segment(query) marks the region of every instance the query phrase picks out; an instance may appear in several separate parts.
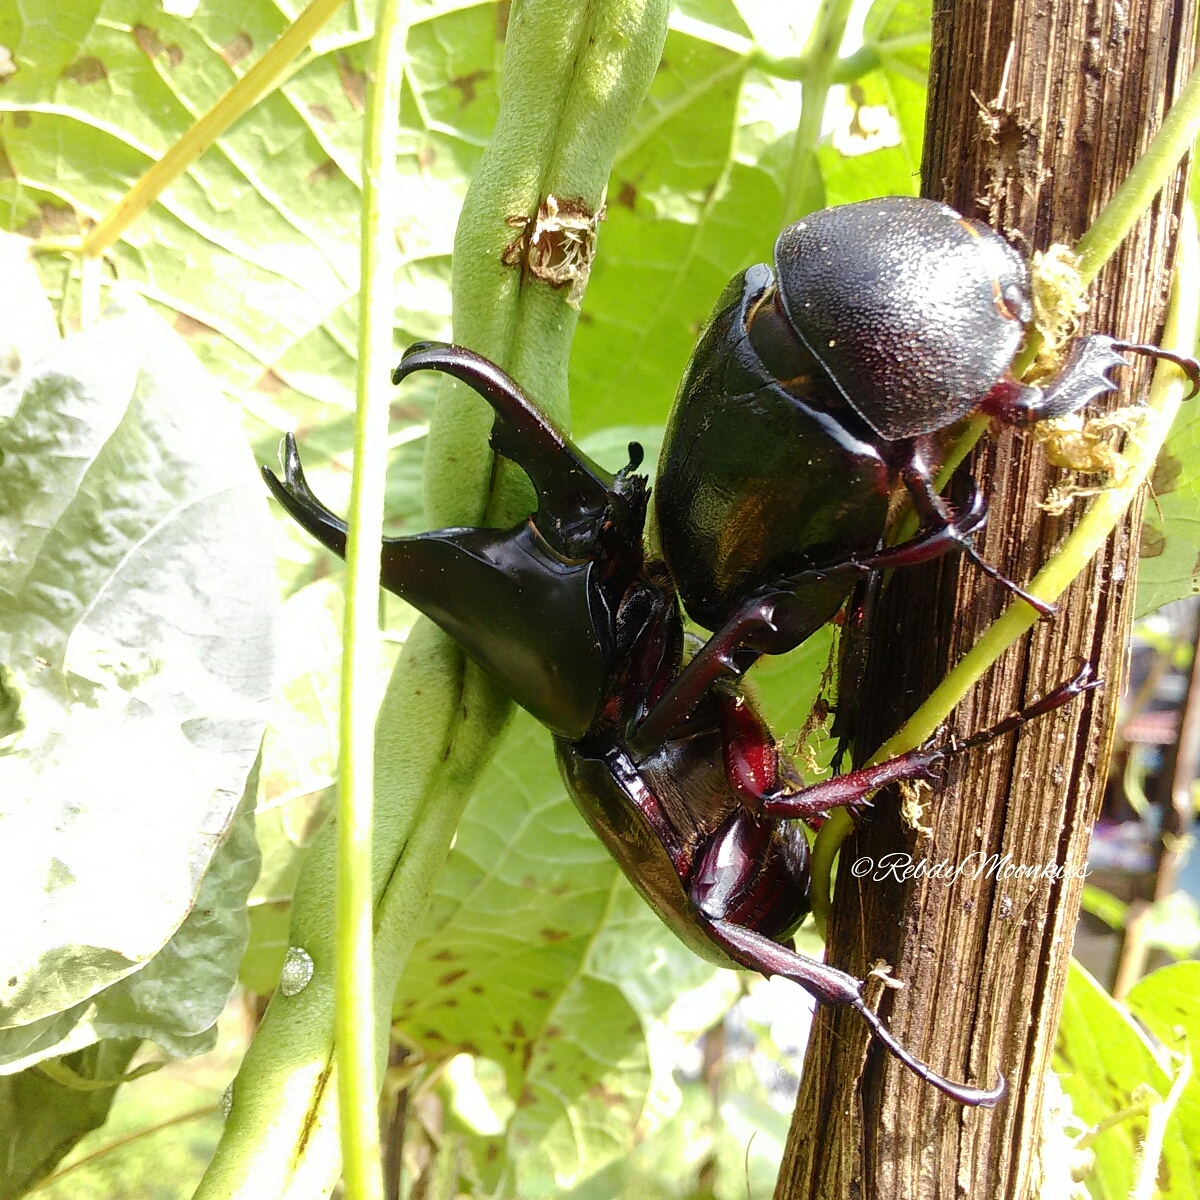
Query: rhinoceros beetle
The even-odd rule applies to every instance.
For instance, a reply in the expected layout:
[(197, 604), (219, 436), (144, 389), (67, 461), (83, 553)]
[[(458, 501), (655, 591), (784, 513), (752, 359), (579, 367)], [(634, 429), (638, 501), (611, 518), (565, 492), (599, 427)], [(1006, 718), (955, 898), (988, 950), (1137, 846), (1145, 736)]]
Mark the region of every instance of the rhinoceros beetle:
[[(502, 369), (461, 346), (421, 343), (410, 347), (392, 380), (427, 369), (447, 373), (471, 386), (496, 412), (490, 444), (528, 473), (538, 499), (535, 513), (511, 529), (455, 528), (383, 541), (382, 583), (433, 619), (520, 704), (550, 729), (566, 784), (580, 811), (641, 894), (684, 943), (709, 961), (792, 978), (825, 1004), (853, 1006), (891, 1053), (924, 1080), (963, 1104), (995, 1105), (1005, 1081), (983, 1089), (945, 1079), (898, 1044), (865, 1001), (859, 979), (798, 954), (786, 944), (808, 911), (808, 845), (800, 823), (815, 823), (836, 806), (858, 807), (888, 782), (931, 778), (948, 755), (989, 742), (1097, 685), (1087, 669), (990, 729), (806, 786), (753, 705), (740, 678), (758, 656), (791, 650), (838, 610), (855, 583), (872, 573), (967, 549), (987, 510), (974, 482), (960, 473), (948, 500), (931, 483), (939, 432), (978, 409), (1021, 423), (1072, 411), (1114, 386), (1106, 375), (1125, 351), (1163, 353), (1096, 335), (1078, 342), (1060, 375), (1044, 389), (1020, 385), (1007, 372), (1030, 314), (1025, 266), (1004, 239), (939, 203), (893, 198), (824, 210), (787, 228), (776, 243), (775, 268), (753, 266), (729, 284), (695, 350), (669, 420), (658, 474), (649, 554), (643, 537), (649, 498), (639, 445), (631, 444), (629, 465), (614, 475), (594, 463), (548, 421)], [(345, 525), (311, 494), (291, 435), (287, 436), (282, 482), (264, 468), (270, 490), (295, 519), (334, 553), (345, 552)], [(922, 526), (907, 543), (883, 548), (889, 503), (901, 487), (912, 495)], [(712, 634), (695, 653), (686, 654), (683, 611)]]

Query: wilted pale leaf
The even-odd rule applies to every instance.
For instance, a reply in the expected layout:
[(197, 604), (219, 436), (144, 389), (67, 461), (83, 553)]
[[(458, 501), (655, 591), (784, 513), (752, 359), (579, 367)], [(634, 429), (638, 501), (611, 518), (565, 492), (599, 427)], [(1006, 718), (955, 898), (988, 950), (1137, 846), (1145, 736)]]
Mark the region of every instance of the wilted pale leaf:
[(267, 520), (261, 486), (236, 418), (178, 336), (138, 304), (67, 340), (24, 378), (15, 414), (0, 427), (0, 677), (5, 699), (0, 746), (0, 906), (22, 917), (0, 928), (0, 1028), (22, 1027), (70, 1009), (143, 965), (161, 950), (187, 916), (216, 849), (228, 829), (258, 751), (271, 686), (274, 591)]
[(258, 871), (260, 860), (254, 834), (254, 797), (257, 791), (257, 773), (252, 771), (242, 803), (227, 836), (214, 855), (189, 914), (165, 946), (142, 967), (70, 1009), (28, 1024), (0, 1030), (0, 1075), (21, 1071), (37, 1062), (83, 1048), (103, 1038), (150, 1039), (174, 1057), (187, 1057), (207, 1051), (216, 1041), (216, 1022), (232, 991), (249, 933), (246, 899)]
[(20, 371), (49, 351), (60, 336), (52, 308), (42, 288), (29, 254), (29, 242), (23, 238), (0, 234), (0, 334), (0, 418), (9, 415), (19, 396), (14, 380)]

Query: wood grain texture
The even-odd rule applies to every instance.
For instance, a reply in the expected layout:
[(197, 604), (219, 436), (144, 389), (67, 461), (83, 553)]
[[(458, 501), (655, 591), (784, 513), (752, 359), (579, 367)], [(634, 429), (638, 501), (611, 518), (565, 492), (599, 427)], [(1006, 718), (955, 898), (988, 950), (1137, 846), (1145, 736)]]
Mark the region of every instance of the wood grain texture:
[[(1134, 590), (1140, 504), (1061, 601), (1058, 614), (1012, 648), (957, 710), (951, 728), (966, 731), (983, 727), (1068, 677), (1083, 658), (1097, 665), (1108, 686), (1002, 743), (954, 764), (931, 799), (933, 836), (915, 835), (900, 824), (895, 795), (880, 795), (874, 815), (843, 848), (829, 950), (830, 961), (862, 978), (881, 959), (905, 985), (882, 996), (881, 1012), (902, 1043), (950, 1077), (987, 1084), (1003, 1069), (1011, 1091), (996, 1111), (963, 1110), (911, 1076), (869, 1042), (861, 1020), (843, 1011), (818, 1015), (775, 1200), (1025, 1198), (1033, 1194), (1044, 1072), (1049, 1066), (1082, 885), (1077, 873), (1061, 881), (963, 875), (951, 883), (856, 880), (847, 867), (859, 857), (910, 854), (914, 863), (978, 861), (995, 854), (1017, 866), (1081, 868), (1103, 791)], [(923, 191), (991, 224), (1026, 252), (1077, 239), (1148, 143), (1192, 66), (1196, 0), (936, 0)], [(887, 591), (872, 644), (861, 721), (861, 745), (870, 750), (896, 729), (1010, 601), (968, 564), (955, 561), (897, 573)], [(1060, 473), (1048, 467), (1033, 440), (1002, 430), (975, 450), (972, 467), (990, 500), (991, 518), (979, 545), (985, 556), (1019, 582), (1028, 580), (1070, 529), (1071, 517), (1051, 518), (1037, 507)], [(1085, 327), (1152, 342), (1160, 332), (1183, 192), (1181, 170), (1096, 282)], [(1142, 366), (1124, 375), (1114, 408), (1145, 388), (1149, 372)]]

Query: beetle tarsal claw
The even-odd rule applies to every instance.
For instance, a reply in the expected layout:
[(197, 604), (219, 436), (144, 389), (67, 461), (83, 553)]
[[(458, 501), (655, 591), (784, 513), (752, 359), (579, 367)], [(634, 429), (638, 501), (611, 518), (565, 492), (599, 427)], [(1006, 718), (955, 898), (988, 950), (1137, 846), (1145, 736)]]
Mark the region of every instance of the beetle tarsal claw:
[[(1183, 399), (1190, 400), (1200, 393), (1200, 363), (1193, 357), (1166, 350), (1157, 346), (1113, 341), (1113, 349), (1146, 356), (1167, 361), (1179, 368), (1191, 385), (1191, 392)], [(1122, 360), (1126, 365), (1130, 365), (1127, 360)]]

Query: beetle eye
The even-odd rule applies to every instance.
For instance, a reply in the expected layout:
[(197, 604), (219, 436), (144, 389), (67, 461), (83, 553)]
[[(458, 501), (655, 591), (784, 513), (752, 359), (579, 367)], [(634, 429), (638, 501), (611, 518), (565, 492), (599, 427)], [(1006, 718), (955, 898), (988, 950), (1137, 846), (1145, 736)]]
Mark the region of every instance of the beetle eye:
[(1011, 282), (1004, 285), (998, 298), (997, 305), (1003, 315), (1024, 324), (1032, 318), (1032, 307), (1030, 301), (1023, 288), (1015, 282)]

